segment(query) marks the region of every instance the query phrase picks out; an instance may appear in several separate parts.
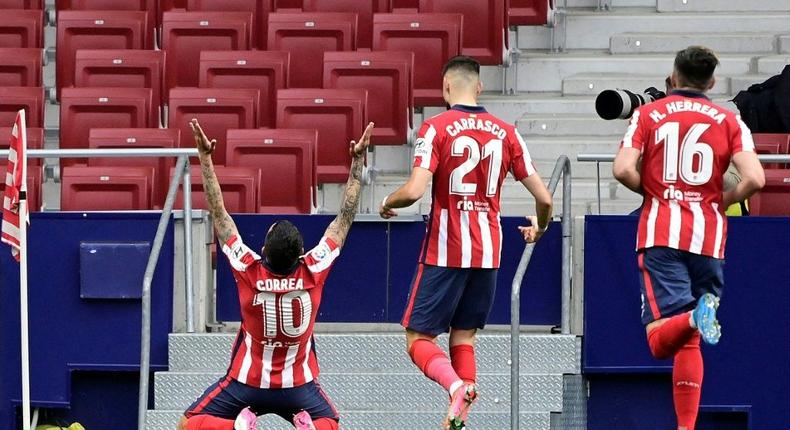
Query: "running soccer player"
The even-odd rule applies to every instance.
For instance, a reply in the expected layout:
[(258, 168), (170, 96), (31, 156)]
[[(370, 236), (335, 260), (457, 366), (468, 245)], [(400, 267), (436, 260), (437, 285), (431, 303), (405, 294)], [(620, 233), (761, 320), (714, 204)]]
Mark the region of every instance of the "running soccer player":
[[(715, 84), (714, 71), (719, 61), (708, 48), (692, 46), (677, 53), (671, 79), (674, 90), (665, 98), (641, 107), (634, 112), (613, 167), (614, 176), (629, 189), (645, 195), (637, 235), (637, 246), (642, 296), (642, 322), (646, 325), (647, 341), (652, 354), (660, 360), (674, 357), (673, 376), (674, 404), (679, 430), (693, 430), (696, 422), (703, 378), (703, 363), (699, 338), (714, 346), (722, 334), (716, 315), (723, 286), (723, 267), (727, 234), (727, 219), (724, 212), (729, 205), (746, 199), (763, 187), (765, 181), (763, 169), (756, 156), (750, 131), (737, 115), (711, 102), (705, 94)], [(731, 190), (723, 192), (723, 177), (732, 159), (743, 179)]]
[[(476, 100), (483, 88), (479, 77), (479, 62), (461, 55), (450, 60), (443, 69), (443, 95), (451, 110), (426, 120), (419, 131), (415, 149), (414, 167), (408, 182), (383, 200), (379, 214), (386, 219), (397, 215), (394, 209), (410, 206), (421, 198), (432, 179), (433, 199), (427, 230), (402, 325), (406, 328), (407, 350), (414, 363), (424, 374), (447, 390), (451, 399), (444, 425), (445, 429), (463, 429), (469, 409), (477, 397), (475, 349), (476, 331), (484, 327), (493, 301), (496, 285), (497, 269), (500, 265), (503, 232), (500, 220), (500, 189), (509, 171), (536, 199), (537, 217), (530, 217), (531, 226), (519, 228), (526, 242), (536, 242), (547, 229), (551, 214), (552, 198), (535, 169), (524, 141), (515, 128), (487, 112)], [(450, 331), (450, 359), (436, 344), (437, 335)]]
[(186, 411), (178, 425), (178, 430), (255, 430), (256, 416), (273, 413), (293, 423), (297, 430), (337, 430), (339, 419), (337, 411), (318, 383), (319, 368), (313, 342), (313, 331), (327, 277), (342, 248), (357, 211), (365, 152), (370, 142), (373, 124), (369, 124), (358, 142), (351, 141), (350, 150), (352, 164), (340, 212), (316, 247), (304, 254), (302, 235), (289, 221), (278, 221), (269, 228), (260, 256), (244, 244), (232, 219), (225, 209), (220, 187), (210, 157), (217, 141), (206, 138), (197, 120), (193, 119), (190, 124), (200, 156), (204, 188), (217, 236), (230, 263), (238, 288), (243, 323), (234, 344), (227, 374), (203, 393)]

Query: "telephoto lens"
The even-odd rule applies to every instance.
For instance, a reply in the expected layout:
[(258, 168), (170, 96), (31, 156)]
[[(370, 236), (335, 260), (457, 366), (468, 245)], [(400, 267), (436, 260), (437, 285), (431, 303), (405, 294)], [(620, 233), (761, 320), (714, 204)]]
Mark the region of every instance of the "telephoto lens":
[(627, 119), (631, 117), (636, 108), (664, 97), (667, 95), (653, 87), (650, 87), (641, 94), (622, 89), (612, 90), (604, 90), (597, 96), (595, 104), (596, 112), (604, 120)]

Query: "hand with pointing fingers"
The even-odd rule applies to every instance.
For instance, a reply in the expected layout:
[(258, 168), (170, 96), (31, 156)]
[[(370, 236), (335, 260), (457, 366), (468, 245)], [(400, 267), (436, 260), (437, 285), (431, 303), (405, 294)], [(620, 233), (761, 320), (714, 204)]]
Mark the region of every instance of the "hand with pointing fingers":
[(352, 158), (357, 158), (363, 156), (370, 144), (370, 140), (374, 127), (374, 123), (370, 122), (365, 129), (362, 136), (356, 141), (352, 140), (350, 143), (350, 147), (349, 152)]
[(201, 155), (208, 155), (212, 154), (216, 146), (216, 139), (209, 140), (202, 129), (197, 119), (193, 118), (189, 123), (190, 127), (192, 130), (195, 141), (197, 148)]

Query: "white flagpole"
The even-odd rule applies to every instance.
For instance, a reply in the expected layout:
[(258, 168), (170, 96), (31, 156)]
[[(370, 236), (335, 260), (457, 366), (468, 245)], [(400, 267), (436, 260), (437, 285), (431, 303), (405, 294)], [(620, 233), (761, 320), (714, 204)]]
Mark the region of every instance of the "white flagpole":
[(24, 198), (20, 199), (19, 207), (20, 221), (19, 229), (20, 233), (20, 286), (21, 348), (22, 382), (23, 422), (23, 430), (31, 430), (30, 373), (29, 352), (28, 302), (27, 241), (28, 207), (26, 194), (27, 190), (27, 154), (26, 123), (24, 111), (22, 111), (20, 137), (21, 135), (24, 154), (18, 162), (22, 162), (22, 182), (21, 189), (24, 193)]

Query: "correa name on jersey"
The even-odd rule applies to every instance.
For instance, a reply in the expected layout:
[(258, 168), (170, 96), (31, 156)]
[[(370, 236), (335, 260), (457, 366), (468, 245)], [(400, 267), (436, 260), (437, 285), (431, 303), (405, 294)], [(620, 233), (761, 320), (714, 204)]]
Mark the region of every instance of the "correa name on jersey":
[(282, 278), (280, 279), (274, 278), (272, 279), (261, 279), (256, 282), (256, 287), (258, 291), (269, 292), (285, 292), (303, 290), (304, 288), (304, 280), (301, 278)]
[[(667, 115), (682, 112), (694, 112), (706, 115), (708, 116), (719, 124), (722, 124), (726, 118), (726, 113), (722, 112), (709, 104), (697, 102), (693, 102), (688, 100), (679, 100), (677, 101), (671, 102), (652, 110), (649, 116), (656, 123), (658, 123), (665, 119)], [(662, 113), (659, 109), (664, 107), (666, 112)]]
[(470, 130), (483, 131), (491, 133), (501, 140), (505, 140), (507, 136), (507, 131), (503, 129), (497, 124), (490, 120), (486, 120), (478, 119), (474, 114), (467, 118), (461, 118), (455, 121), (446, 127), (446, 132), (452, 137), (456, 137), (461, 131)]

